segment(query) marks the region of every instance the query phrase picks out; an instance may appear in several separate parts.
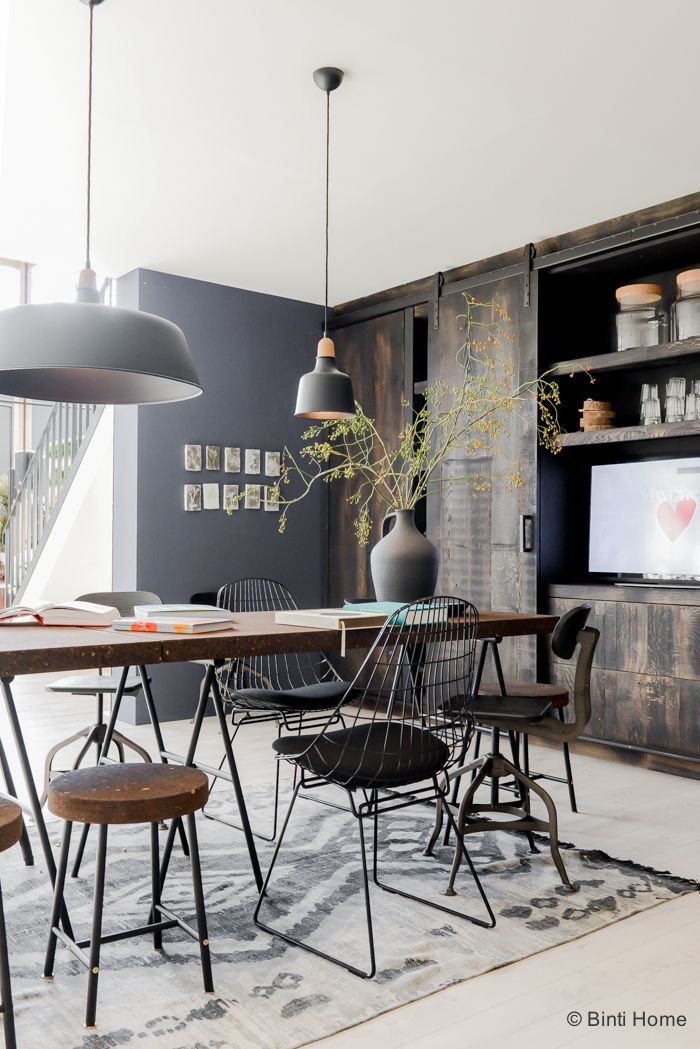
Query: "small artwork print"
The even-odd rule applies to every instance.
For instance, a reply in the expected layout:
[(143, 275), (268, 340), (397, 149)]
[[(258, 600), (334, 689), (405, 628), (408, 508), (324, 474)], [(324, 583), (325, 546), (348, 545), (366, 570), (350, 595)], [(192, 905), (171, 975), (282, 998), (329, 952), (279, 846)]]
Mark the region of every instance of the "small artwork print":
[(239, 447), (225, 447), (224, 454), (224, 469), (226, 473), (239, 473), (241, 468), (241, 452)]
[(212, 471), (220, 469), (220, 446), (207, 446), (206, 448), (206, 469)]
[(265, 474), (270, 477), (280, 477), (280, 471), (281, 457), (279, 452), (265, 452)]
[(223, 507), (225, 511), (233, 510), (237, 510), (239, 506), (239, 485), (235, 484), (223, 485)]
[(185, 469), (188, 471), (200, 471), (202, 468), (202, 449), (201, 445), (191, 444), (185, 445)]
[(270, 512), (279, 512), (279, 489), (275, 486), (265, 486), (264, 501), (264, 510)]
[(260, 474), (261, 470), (261, 454), (259, 449), (246, 449), (245, 456), (245, 472), (248, 474)]
[(201, 492), (201, 485), (184, 485), (184, 509), (187, 511), (200, 511), (202, 507)]
[(203, 485), (203, 506), (204, 510), (218, 510), (220, 506), (219, 484), (208, 483)]
[(245, 509), (259, 510), (260, 506), (260, 485), (255, 485), (247, 484), (245, 488)]

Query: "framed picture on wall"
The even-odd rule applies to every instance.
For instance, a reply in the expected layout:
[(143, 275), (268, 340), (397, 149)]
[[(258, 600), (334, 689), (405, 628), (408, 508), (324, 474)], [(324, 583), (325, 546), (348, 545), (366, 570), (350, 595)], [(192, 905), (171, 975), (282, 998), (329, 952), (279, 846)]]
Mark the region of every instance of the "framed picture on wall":
[(261, 454), (259, 449), (246, 449), (245, 454), (245, 472), (248, 474), (260, 474), (261, 470)]
[(220, 468), (220, 447), (207, 445), (206, 448), (206, 469), (212, 471), (218, 471)]
[(261, 501), (261, 486), (254, 484), (246, 484), (245, 491), (245, 502), (244, 504), (246, 509), (255, 510), (260, 509)]
[(201, 485), (190, 484), (184, 486), (184, 509), (187, 511), (200, 511), (202, 507), (201, 489)]
[(280, 473), (281, 457), (280, 452), (276, 451), (267, 451), (265, 454), (265, 474), (269, 477), (279, 477)]
[(188, 471), (200, 471), (202, 468), (202, 446), (195, 444), (185, 444), (185, 469)]
[(225, 484), (223, 487), (223, 507), (225, 511), (236, 510), (239, 508), (239, 484)]
[(220, 506), (220, 501), (219, 484), (213, 483), (206, 483), (202, 485), (203, 491), (203, 510), (218, 510)]
[(264, 510), (270, 512), (279, 512), (279, 491), (277, 486), (272, 486), (265, 486), (264, 493)]
[(241, 452), (240, 447), (235, 447), (227, 446), (224, 450), (224, 471), (227, 473), (239, 473), (241, 469)]

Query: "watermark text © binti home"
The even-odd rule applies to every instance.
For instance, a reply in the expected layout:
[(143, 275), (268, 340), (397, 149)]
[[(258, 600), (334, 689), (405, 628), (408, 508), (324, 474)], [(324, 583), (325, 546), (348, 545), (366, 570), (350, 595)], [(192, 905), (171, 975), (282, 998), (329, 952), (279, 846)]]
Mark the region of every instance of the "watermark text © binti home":
[(583, 1025), (589, 1028), (605, 1027), (630, 1028), (681, 1028), (687, 1026), (687, 1017), (683, 1014), (672, 1014), (654, 1013), (643, 1010), (623, 1010), (615, 1013), (602, 1011), (590, 1010), (584, 1013), (575, 1010), (568, 1013), (566, 1022), (574, 1028)]

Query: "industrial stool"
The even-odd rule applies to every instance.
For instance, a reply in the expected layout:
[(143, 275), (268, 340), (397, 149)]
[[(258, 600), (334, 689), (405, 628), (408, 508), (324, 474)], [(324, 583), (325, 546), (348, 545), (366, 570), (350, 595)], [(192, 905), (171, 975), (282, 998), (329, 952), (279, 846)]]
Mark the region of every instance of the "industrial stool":
[[(16, 1049), (14, 1017), (6, 933), (2, 896), (0, 891), (0, 1010), (2, 1014), (5, 1045), (6, 1049)], [(20, 806), (11, 801), (0, 799), (0, 852), (4, 852), (21, 840), (24, 832), (24, 822)]]
[[(88, 969), (88, 990), (85, 1026), (89, 1029), (95, 1026), (100, 950), (101, 944), (152, 933), (154, 949), (161, 951), (163, 930), (178, 926), (199, 943), (205, 991), (213, 994), (211, 965), (194, 813), (204, 807), (208, 794), (208, 781), (205, 774), (193, 768), (161, 764), (139, 764), (102, 765), (66, 773), (49, 785), (48, 810), (66, 820), (55, 886), (50, 932), (44, 970), (44, 978), (52, 979), (57, 939), (61, 941)], [(102, 922), (108, 825), (137, 824), (151, 824), (152, 908), (147, 925), (102, 936)], [(73, 822), (99, 825), (91, 937), (75, 942), (59, 926), (69, 854)], [(158, 824), (164, 820), (173, 820), (186, 816), (197, 923), (196, 930), (161, 902), (161, 877), (159, 857)]]

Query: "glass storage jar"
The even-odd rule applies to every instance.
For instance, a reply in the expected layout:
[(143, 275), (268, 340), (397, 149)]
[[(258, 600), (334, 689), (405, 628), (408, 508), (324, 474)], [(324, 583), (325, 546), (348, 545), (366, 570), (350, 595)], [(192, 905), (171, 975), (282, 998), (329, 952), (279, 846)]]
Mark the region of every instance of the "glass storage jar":
[(680, 340), (700, 335), (700, 269), (691, 269), (678, 274), (676, 278), (677, 290), (677, 297), (674, 306), (675, 322), (674, 326), (675, 338)]
[(666, 315), (662, 301), (662, 289), (660, 285), (652, 284), (637, 284), (620, 287), (615, 291), (618, 306), (618, 312), (615, 319), (616, 339), (616, 348), (621, 351), (632, 348), (656, 346), (665, 340), (666, 328)]

